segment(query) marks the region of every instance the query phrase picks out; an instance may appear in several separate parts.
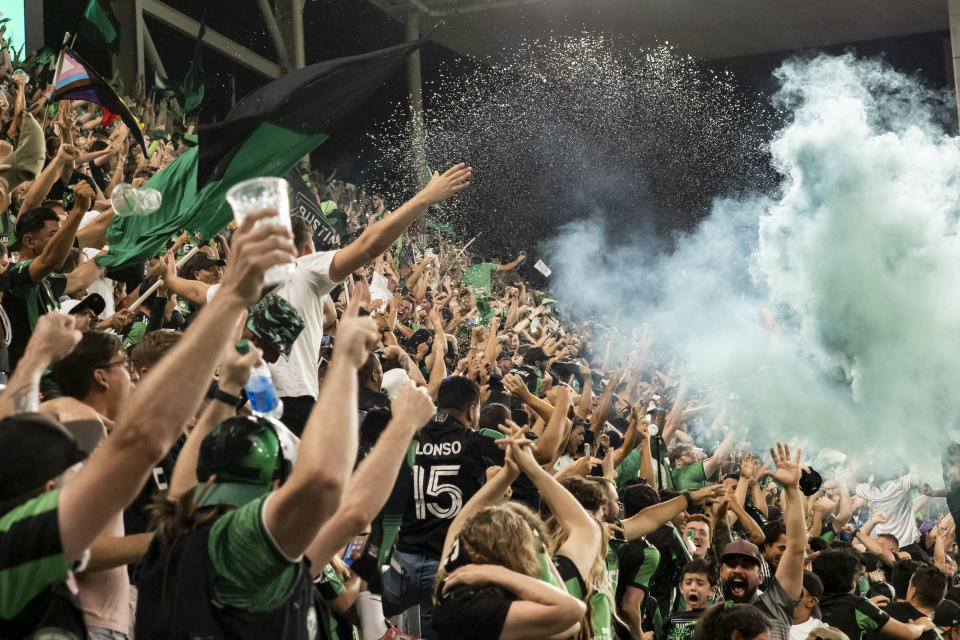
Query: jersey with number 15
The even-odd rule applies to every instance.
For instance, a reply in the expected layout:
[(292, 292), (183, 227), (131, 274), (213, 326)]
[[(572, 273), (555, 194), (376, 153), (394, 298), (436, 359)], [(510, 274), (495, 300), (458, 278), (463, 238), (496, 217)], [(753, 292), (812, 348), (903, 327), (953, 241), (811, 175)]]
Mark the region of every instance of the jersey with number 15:
[(421, 554), (439, 560), (447, 531), (451, 522), (460, 512), (463, 506), (482, 486), (487, 466), (503, 464), (504, 455), (492, 439), (472, 431), (453, 417), (439, 412), (434, 420), (422, 428), (418, 435), (413, 467), (405, 466), (402, 473), (413, 475), (408, 482), (398, 481), (396, 489), (406, 490), (404, 514), (397, 542), (397, 549), (404, 552)]

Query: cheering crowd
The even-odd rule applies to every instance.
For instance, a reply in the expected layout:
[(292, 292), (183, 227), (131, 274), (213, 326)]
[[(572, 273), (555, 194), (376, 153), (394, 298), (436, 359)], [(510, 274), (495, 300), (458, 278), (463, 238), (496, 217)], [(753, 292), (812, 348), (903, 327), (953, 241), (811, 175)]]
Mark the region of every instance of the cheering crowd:
[[(162, 100), (135, 100), (151, 144), (147, 156), (131, 145), (123, 123), (104, 126), (95, 104), (44, 102), (48, 87), (30, 84), (46, 61), (17, 74), (5, 48), (0, 70), (9, 90), (0, 94), (0, 208), (5, 209), (0, 311), (0, 373), (6, 385), (0, 397), (0, 638), (270, 638), (576, 638), (752, 640), (763, 639), (960, 638), (960, 607), (955, 520), (960, 509), (960, 445), (944, 446), (942, 488), (917, 483), (896, 461), (856, 451), (813, 469), (804, 453), (781, 441), (750, 447), (703, 391), (688, 387), (652, 334), (628, 339), (591, 319), (576, 318), (517, 274), (526, 257), (500, 262), (479, 260), (448, 237), (421, 233), (426, 211), (469, 187), (471, 168), (460, 164), (434, 176), (414, 197), (399, 207), (340, 182), (313, 178), (341, 214), (340, 247), (319, 252), (310, 223), (296, 215), (290, 228), (262, 221), (275, 213), (264, 208), (208, 240), (179, 235), (140, 268), (107, 273), (92, 259), (106, 249), (113, 190), (126, 182), (138, 187), (196, 141), (191, 123)], [(266, 270), (292, 262), (294, 275), (276, 287), (263, 287)], [(254, 411), (252, 400), (272, 384), (282, 404), (270, 411)], [(198, 242), (201, 249), (180, 266), (177, 259)]]

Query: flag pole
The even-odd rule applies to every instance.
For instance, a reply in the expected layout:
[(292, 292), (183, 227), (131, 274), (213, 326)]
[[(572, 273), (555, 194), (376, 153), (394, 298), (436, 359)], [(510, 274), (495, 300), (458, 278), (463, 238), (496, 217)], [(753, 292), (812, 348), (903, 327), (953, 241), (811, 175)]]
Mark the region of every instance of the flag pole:
[[(162, 283), (162, 279), (158, 278), (158, 280), (145, 291), (141, 296), (128, 306), (128, 310), (134, 311), (138, 308), (160, 287)], [(191, 258), (198, 252), (199, 252), (201, 247), (199, 245), (195, 245), (191, 250), (178, 261), (177, 260), (176, 266), (178, 270)]]
[[(65, 48), (67, 48), (67, 43), (71, 36), (70, 32), (66, 32), (62, 43), (61, 50), (59, 53), (49, 99), (49, 103), (45, 109), (44, 107), (44, 114), (41, 126), (41, 131), (44, 131), (47, 122), (49, 111), (49, 104), (52, 104), (52, 99), (55, 92), (56, 83), (58, 79), (62, 66)], [(77, 38), (74, 35), (74, 40)]]

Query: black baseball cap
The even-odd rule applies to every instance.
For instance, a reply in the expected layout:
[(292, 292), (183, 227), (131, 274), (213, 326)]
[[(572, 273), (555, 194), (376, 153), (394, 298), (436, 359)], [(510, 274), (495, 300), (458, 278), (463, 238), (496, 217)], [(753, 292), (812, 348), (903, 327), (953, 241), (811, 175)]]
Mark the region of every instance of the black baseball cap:
[(59, 222), (59, 217), (53, 209), (41, 206), (26, 211), (17, 218), (14, 229), (15, 239), (7, 248), (11, 251), (18, 251), (22, 249), (22, 239), (25, 234), (37, 232), (44, 228), (46, 221), (52, 221)]
[(49, 416), (37, 413), (22, 413), (0, 419), (0, 500), (10, 499), (42, 486), (85, 458), (75, 439), (60, 422)]
[(70, 314), (79, 314), (87, 310), (92, 311), (94, 315), (99, 316), (104, 310), (106, 305), (102, 296), (96, 293), (91, 293), (83, 299), (75, 304), (70, 304), (71, 301), (64, 302), (61, 307)]
[(935, 609), (933, 617), (933, 623), (942, 632), (960, 624), (960, 605), (951, 600), (943, 600)]
[(818, 599), (822, 597), (824, 590), (824, 588), (820, 579), (815, 573), (805, 570), (803, 578), (803, 588), (808, 594)]

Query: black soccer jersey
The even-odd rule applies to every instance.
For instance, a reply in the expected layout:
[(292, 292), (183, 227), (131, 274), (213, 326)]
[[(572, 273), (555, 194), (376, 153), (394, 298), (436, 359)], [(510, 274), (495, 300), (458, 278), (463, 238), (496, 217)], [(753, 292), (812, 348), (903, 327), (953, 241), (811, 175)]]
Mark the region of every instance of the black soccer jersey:
[(439, 560), (447, 531), (451, 522), (460, 512), (463, 506), (482, 486), (487, 466), (503, 465), (504, 453), (496, 446), (495, 441), (470, 430), (453, 417), (439, 412), (419, 433), (412, 468), (406, 465), (401, 473), (412, 475), (411, 482), (398, 481), (393, 491), (406, 491), (404, 513), (397, 544), (398, 550), (409, 553), (418, 553)]

